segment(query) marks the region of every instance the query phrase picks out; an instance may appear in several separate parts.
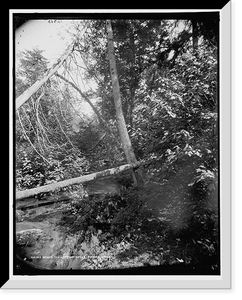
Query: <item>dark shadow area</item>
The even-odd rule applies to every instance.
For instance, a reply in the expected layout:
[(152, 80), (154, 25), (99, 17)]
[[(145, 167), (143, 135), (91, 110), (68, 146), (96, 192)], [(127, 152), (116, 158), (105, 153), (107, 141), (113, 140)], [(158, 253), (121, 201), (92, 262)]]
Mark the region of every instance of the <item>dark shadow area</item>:
[(84, 270), (47, 270), (36, 268), (29, 264), (18, 259), (17, 262), (18, 268), (14, 270), (14, 275), (31, 275), (35, 276), (40, 275), (48, 275), (52, 276), (59, 275), (116, 275), (220, 275), (219, 270), (212, 270), (208, 268), (201, 266), (194, 266), (190, 265), (186, 266), (182, 264), (177, 265), (173, 265), (151, 266), (137, 267), (121, 269), (116, 269)]

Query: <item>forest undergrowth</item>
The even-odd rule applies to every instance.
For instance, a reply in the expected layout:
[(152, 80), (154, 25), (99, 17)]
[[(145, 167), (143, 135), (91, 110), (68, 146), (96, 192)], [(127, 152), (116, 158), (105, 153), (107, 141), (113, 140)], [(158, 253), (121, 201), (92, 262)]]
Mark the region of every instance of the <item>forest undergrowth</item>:
[[(83, 243), (89, 244), (87, 258), (84, 264), (85, 268), (91, 269), (114, 268), (125, 268), (147, 266), (169, 266), (173, 265), (205, 270), (215, 273), (219, 271), (219, 240), (217, 203), (214, 197), (214, 190), (210, 190), (200, 182), (189, 188), (188, 183), (184, 178), (185, 167), (169, 180), (153, 181), (147, 182), (145, 186), (124, 188), (120, 195), (95, 195), (87, 197), (82, 200), (76, 200), (72, 202), (70, 210), (65, 212), (60, 222), (67, 234), (79, 234), (79, 245)], [(157, 175), (155, 180), (159, 180)], [(78, 254), (78, 244), (76, 251)], [(93, 256), (97, 258), (92, 260)]]

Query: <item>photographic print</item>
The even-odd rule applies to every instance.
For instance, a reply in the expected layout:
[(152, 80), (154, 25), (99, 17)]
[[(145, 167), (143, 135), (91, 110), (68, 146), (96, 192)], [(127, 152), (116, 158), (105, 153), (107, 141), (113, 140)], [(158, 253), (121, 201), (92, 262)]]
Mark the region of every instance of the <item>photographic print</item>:
[(13, 275), (22, 277), (44, 275), (48, 276), (91, 275), (125, 275), (188, 276), (221, 276), (220, 128), (220, 13), (216, 11), (205, 12), (149, 13), (69, 13), (13, 14), (14, 66), (14, 136), (13, 140), (14, 158), (13, 264)]

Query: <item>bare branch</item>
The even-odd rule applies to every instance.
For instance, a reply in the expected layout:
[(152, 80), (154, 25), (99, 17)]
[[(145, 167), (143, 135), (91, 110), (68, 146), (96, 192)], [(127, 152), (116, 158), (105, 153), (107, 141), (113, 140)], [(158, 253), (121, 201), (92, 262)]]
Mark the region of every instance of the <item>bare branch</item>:
[(20, 117), (19, 111), (17, 111), (18, 116), (20, 124), (23, 130), (24, 135), (34, 150), (41, 158), (49, 164), (48, 160), (43, 157), (39, 151), (38, 153), (38, 151), (33, 144), (29, 138), (25, 130)]
[(118, 145), (120, 144), (116, 137), (115, 136), (110, 129), (104, 118), (101, 115), (97, 109), (90, 100), (86, 94), (82, 92), (80, 88), (77, 87), (74, 83), (67, 79), (63, 76), (57, 73), (55, 75), (71, 85), (75, 90), (79, 92), (79, 93), (91, 107), (92, 108), (94, 112), (97, 116), (99, 120), (99, 121), (104, 128), (112, 135), (118, 144)]

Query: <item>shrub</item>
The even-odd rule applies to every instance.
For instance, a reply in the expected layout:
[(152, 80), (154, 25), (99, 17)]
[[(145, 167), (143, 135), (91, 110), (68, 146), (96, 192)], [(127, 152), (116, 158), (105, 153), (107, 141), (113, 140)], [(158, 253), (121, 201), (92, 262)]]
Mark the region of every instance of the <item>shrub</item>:
[(32, 150), (26, 149), (22, 149), (22, 151), (18, 151), (17, 155), (16, 166), (16, 185), (18, 190), (30, 189), (39, 186), (79, 176), (89, 168), (89, 164), (88, 160), (84, 157), (79, 157), (78, 153), (71, 149), (69, 150), (63, 150), (63, 153), (61, 154), (57, 152), (51, 153), (46, 157), (49, 162), (43, 162), (43, 160), (37, 153)]
[(88, 237), (90, 232), (102, 235), (102, 239), (105, 236), (112, 236), (119, 237), (122, 233), (126, 232), (136, 225), (140, 213), (142, 208), (142, 202), (139, 198), (136, 188), (130, 188), (122, 193), (122, 195), (114, 195), (116, 196), (105, 195), (101, 196), (97, 195), (87, 197), (82, 200), (73, 202), (71, 210), (65, 213), (61, 220), (61, 224), (69, 227), (69, 230), (73, 233), (79, 231), (83, 231), (83, 237)]

